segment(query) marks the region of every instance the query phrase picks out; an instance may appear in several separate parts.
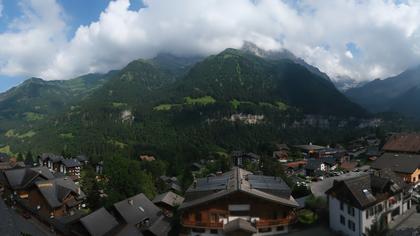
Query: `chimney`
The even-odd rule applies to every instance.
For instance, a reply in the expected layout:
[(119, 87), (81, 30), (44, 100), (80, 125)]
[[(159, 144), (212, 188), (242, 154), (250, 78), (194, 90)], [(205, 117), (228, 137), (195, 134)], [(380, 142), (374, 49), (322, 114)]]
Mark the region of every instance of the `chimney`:
[(128, 202), (128, 204), (133, 206), (134, 204), (133, 200), (131, 199), (129, 199)]

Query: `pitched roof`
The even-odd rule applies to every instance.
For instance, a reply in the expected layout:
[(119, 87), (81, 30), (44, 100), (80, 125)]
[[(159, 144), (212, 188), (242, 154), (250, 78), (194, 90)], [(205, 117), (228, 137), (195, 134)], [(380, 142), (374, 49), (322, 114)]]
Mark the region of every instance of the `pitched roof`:
[(9, 184), (12, 189), (19, 189), (27, 187), (27, 186), (36, 181), (41, 180), (46, 180), (53, 179), (54, 175), (45, 167), (35, 167), (31, 168), (25, 168), (9, 170), (4, 172), (7, 180)]
[(254, 175), (252, 173), (237, 167), (233, 167), (232, 171), (227, 172), (220, 176), (197, 179), (195, 184), (194, 184), (186, 191), (186, 199), (179, 209), (184, 209), (192, 207), (227, 196), (228, 195), (236, 192), (240, 192), (259, 198), (279, 204), (291, 207), (298, 207), (297, 203), (291, 195), (291, 190), (283, 180), (279, 177)]
[(385, 176), (371, 175), (367, 174), (352, 178), (334, 182), (333, 187), (327, 190), (326, 194), (331, 195), (355, 207), (360, 209), (364, 209), (379, 202), (384, 200), (393, 195), (397, 192), (403, 190), (403, 186), (401, 186), (396, 183), (391, 179)]
[(184, 198), (170, 191), (165, 193), (164, 193), (157, 196), (153, 199), (153, 203), (164, 203), (172, 207), (178, 206), (181, 205), (184, 200)]
[(393, 171), (400, 173), (412, 173), (417, 170), (416, 169), (420, 167), (420, 155), (410, 154), (403, 154), (385, 153), (370, 165), (374, 169), (390, 169)]
[(89, 160), (89, 158), (85, 155), (79, 155), (75, 158), (81, 162), (84, 162)]
[(59, 162), (64, 159), (63, 156), (58, 155), (51, 153), (44, 153), (39, 156), (39, 157), (42, 161), (49, 160), (50, 160), (55, 163)]
[(169, 219), (164, 216), (160, 216), (157, 220), (152, 223), (152, 225), (145, 231), (148, 231), (158, 236), (161, 235), (168, 235), (168, 234), (171, 229), (171, 224), (169, 220)]
[(81, 224), (84, 226), (91, 236), (100, 236), (104, 235), (110, 231), (118, 225), (118, 224), (117, 220), (103, 207), (86, 216), (80, 219)]
[(160, 209), (155, 205), (142, 193), (132, 197), (114, 204), (114, 206), (117, 211), (122, 217), (126, 223), (131, 224), (137, 224), (145, 220), (145, 219), (149, 219), (150, 222), (154, 222), (158, 218), (161, 213)]
[(36, 186), (51, 208), (55, 208), (63, 205), (66, 197), (71, 193), (75, 194), (77, 199), (81, 199), (85, 197), (85, 195), (75, 183), (69, 178), (59, 178), (55, 179), (42, 181), (37, 181), (35, 184)]
[(321, 150), (326, 148), (323, 146), (316, 145), (310, 144), (306, 145), (297, 145), (295, 146), (296, 148), (308, 151), (313, 150)]
[(78, 159), (63, 159), (61, 162), (62, 164), (68, 168), (71, 168), (81, 166), (81, 164)]
[(389, 139), (385, 144), (382, 149), (385, 151), (396, 152), (420, 153), (420, 134), (418, 133), (398, 133), (400, 134), (395, 134), (389, 138)]

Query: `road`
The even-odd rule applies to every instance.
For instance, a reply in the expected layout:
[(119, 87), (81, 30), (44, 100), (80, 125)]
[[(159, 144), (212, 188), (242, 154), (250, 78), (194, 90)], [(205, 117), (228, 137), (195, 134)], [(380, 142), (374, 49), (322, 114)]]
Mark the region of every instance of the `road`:
[(15, 236), (20, 236), (23, 232), (32, 236), (53, 236), (57, 234), (52, 234), (49, 230), (49, 228), (34, 218), (26, 219), (24, 218), (12, 209), (7, 206), (2, 198), (0, 198), (0, 235)]

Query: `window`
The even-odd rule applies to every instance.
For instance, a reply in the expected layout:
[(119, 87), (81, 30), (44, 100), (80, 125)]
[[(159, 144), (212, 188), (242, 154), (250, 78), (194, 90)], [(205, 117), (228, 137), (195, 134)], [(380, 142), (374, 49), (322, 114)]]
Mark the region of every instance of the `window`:
[(349, 220), (348, 221), (348, 228), (353, 231), (355, 231), (355, 223), (353, 221)]
[(369, 217), (369, 211), (368, 209), (365, 211), (366, 215), (366, 219), (370, 218)]
[(341, 215), (340, 216), (340, 223), (343, 225), (345, 225), (345, 217)]
[(352, 216), (356, 215), (355, 214), (354, 208), (350, 206), (348, 206), (348, 214)]
[(340, 210), (344, 211), (342, 210), (344, 210), (344, 203), (342, 202), (340, 202)]

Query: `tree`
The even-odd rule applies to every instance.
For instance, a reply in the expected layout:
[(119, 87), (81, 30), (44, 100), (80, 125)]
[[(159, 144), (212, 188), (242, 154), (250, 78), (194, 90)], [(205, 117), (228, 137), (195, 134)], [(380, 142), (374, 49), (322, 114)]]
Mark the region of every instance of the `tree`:
[(33, 166), (34, 164), (33, 156), (31, 152), (32, 151), (28, 151), (25, 157), (25, 165), (28, 166)]
[(390, 234), (388, 224), (384, 216), (382, 214), (379, 218), (375, 218), (373, 223), (370, 228), (371, 229), (367, 229), (367, 235), (370, 236), (386, 236)]
[(142, 169), (139, 161), (122, 158), (115, 157), (104, 160), (104, 174), (106, 179), (105, 190), (109, 197), (106, 201), (106, 205), (108, 206), (118, 201), (122, 200), (140, 193), (144, 193), (150, 200), (155, 196), (156, 192), (155, 183), (154, 185), (153, 177)]
[(24, 161), (24, 159), (22, 153), (19, 152), (17, 156), (17, 161)]
[(82, 189), (85, 193), (87, 196), (87, 201), (86, 201), (88, 206), (91, 210), (95, 210), (100, 207), (100, 187), (98, 182), (96, 178), (96, 174), (94, 169), (91, 166), (87, 165), (89, 166), (85, 166), (81, 173), (81, 179), (80, 181)]

